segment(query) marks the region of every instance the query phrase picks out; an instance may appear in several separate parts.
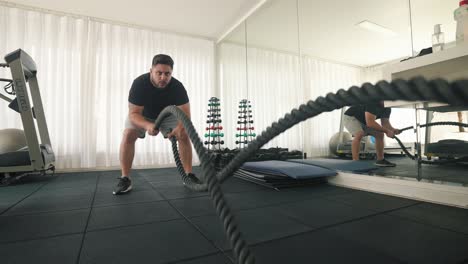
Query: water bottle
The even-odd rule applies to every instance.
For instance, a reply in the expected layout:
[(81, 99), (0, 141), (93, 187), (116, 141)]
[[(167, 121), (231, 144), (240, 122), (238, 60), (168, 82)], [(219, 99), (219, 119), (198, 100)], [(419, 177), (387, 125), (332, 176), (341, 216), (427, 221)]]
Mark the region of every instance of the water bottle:
[(465, 40), (468, 41), (468, 0), (460, 0), (459, 5), (459, 6), (454, 12), (454, 17), (457, 22), (456, 39), (456, 43), (459, 44), (465, 41)]

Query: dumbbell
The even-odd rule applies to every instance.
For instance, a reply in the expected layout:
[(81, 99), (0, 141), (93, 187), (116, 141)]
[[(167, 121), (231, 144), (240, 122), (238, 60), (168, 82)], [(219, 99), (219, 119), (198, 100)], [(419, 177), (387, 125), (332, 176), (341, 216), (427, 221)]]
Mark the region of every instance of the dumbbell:
[(222, 110), (220, 109), (208, 109), (208, 112), (219, 112)]
[(218, 98), (214, 97), (213, 97), (209, 99), (209, 102), (217, 102), (220, 100)]
[(212, 142), (208, 141), (205, 141), (204, 143), (205, 145), (212, 144), (210, 145), (222, 144), (220, 145), (224, 144), (224, 141), (222, 140), (220, 141), (210, 141)]
[(244, 120), (246, 121), (239, 121), (236, 123), (241, 124), (254, 123), (254, 121), (252, 120), (248, 120), (250, 121)]
[(252, 113), (252, 110), (245, 110), (241, 111), (238, 111), (239, 115), (240, 114)]
[(236, 141), (235, 144), (241, 144), (242, 143), (246, 144), (249, 142), (246, 140), (244, 141)]
[(218, 120), (214, 119), (212, 120), (208, 120), (207, 123), (214, 123), (212, 124), (217, 123), (221, 123), (221, 119), (216, 119)]
[(220, 103), (209, 103), (208, 106), (214, 106), (212, 107), (219, 106), (220, 106)]
[(224, 141), (222, 140), (220, 141), (210, 141), (212, 142), (208, 141), (205, 141), (204, 143), (205, 145), (212, 144), (210, 145), (222, 144), (220, 145), (224, 144)]
[(239, 108), (249, 108), (252, 106), (250, 105), (239, 105)]
[(236, 134), (236, 137), (245, 137), (250, 136), (255, 137), (256, 135), (256, 133), (249, 133), (251, 134), (247, 133), (242, 133), (244, 134)]
[(205, 136), (207, 135), (213, 137), (224, 137), (224, 133), (212, 133), (210, 134), (206, 133)]
[(220, 114), (209, 114), (211, 115), (207, 115), (207, 118), (214, 118), (219, 117), (222, 115)]
[(210, 126), (212, 127), (207, 127), (206, 130), (221, 130), (224, 128), (221, 126), (216, 126), (218, 127), (214, 126)]
[(248, 118), (252, 118), (252, 115), (246, 115), (242, 116), (238, 116), (239, 119), (244, 118), (244, 119)]
[(246, 128), (248, 127), (238, 127), (237, 130), (254, 130), (254, 127)]

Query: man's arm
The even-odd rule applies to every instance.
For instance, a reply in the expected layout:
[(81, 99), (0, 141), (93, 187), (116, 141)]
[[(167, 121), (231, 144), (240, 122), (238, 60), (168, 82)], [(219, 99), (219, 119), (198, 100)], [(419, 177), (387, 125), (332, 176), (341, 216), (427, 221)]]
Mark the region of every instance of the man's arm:
[(383, 126), (379, 125), (376, 121), (376, 116), (373, 114), (369, 112), (365, 112), (366, 123), (368, 127), (369, 127), (377, 131), (383, 132), (384, 133), (389, 137), (393, 137), (394, 135), (394, 134), (393, 130), (391, 130)]
[[(181, 122), (179, 120), (177, 127), (171, 132), (167, 135), (169, 138), (174, 136), (176, 137), (180, 137), (180, 133), (185, 130)], [(187, 103), (182, 105), (176, 106), (180, 109), (186, 114), (189, 119), (191, 118), (190, 111), (190, 105), (191, 104)]]
[(394, 134), (399, 134), (400, 132), (400, 130), (394, 128), (391, 124), (388, 118), (382, 118), (381, 121), (382, 126), (385, 128), (394, 132)]
[(179, 108), (187, 115), (189, 119), (191, 118), (190, 107), (190, 103), (187, 103), (182, 105), (176, 106)]
[(129, 110), (129, 119), (132, 124), (140, 128), (147, 130), (150, 135), (154, 135), (157, 134), (157, 130), (154, 129), (154, 125), (153, 123), (148, 121), (144, 118), (142, 114), (143, 112), (144, 106), (141, 106), (135, 105), (129, 102), (128, 104)]

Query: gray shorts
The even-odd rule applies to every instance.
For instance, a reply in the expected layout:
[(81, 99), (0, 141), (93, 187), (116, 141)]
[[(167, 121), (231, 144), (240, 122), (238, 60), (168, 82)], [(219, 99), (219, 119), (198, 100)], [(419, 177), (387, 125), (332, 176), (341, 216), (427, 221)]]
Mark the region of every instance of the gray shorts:
[(370, 135), (374, 135), (378, 132), (373, 129), (368, 127), (364, 124), (362, 123), (353, 116), (349, 116), (345, 114), (343, 120), (343, 124), (344, 126), (353, 136), (359, 132), (362, 131), (364, 132), (364, 136)]
[[(160, 126), (159, 130), (163, 135), (166, 139), (168, 133), (175, 128), (178, 124), (178, 121), (173, 115), (169, 115), (163, 122)], [(125, 121), (125, 129), (133, 129), (137, 130), (139, 139), (140, 138), (145, 138), (146, 133), (146, 129), (139, 128), (132, 124), (127, 116), (126, 120)], [(147, 118), (145, 118), (146, 120), (154, 123), (155, 120)]]

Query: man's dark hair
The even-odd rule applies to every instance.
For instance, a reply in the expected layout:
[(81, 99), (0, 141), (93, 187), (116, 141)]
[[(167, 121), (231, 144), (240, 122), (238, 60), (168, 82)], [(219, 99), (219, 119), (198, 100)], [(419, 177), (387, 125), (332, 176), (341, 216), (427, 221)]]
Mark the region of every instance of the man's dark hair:
[(152, 62), (152, 66), (157, 66), (155, 65), (160, 64), (169, 65), (172, 69), (174, 64), (174, 63), (173, 59), (169, 56), (164, 54), (159, 54), (154, 56)]

